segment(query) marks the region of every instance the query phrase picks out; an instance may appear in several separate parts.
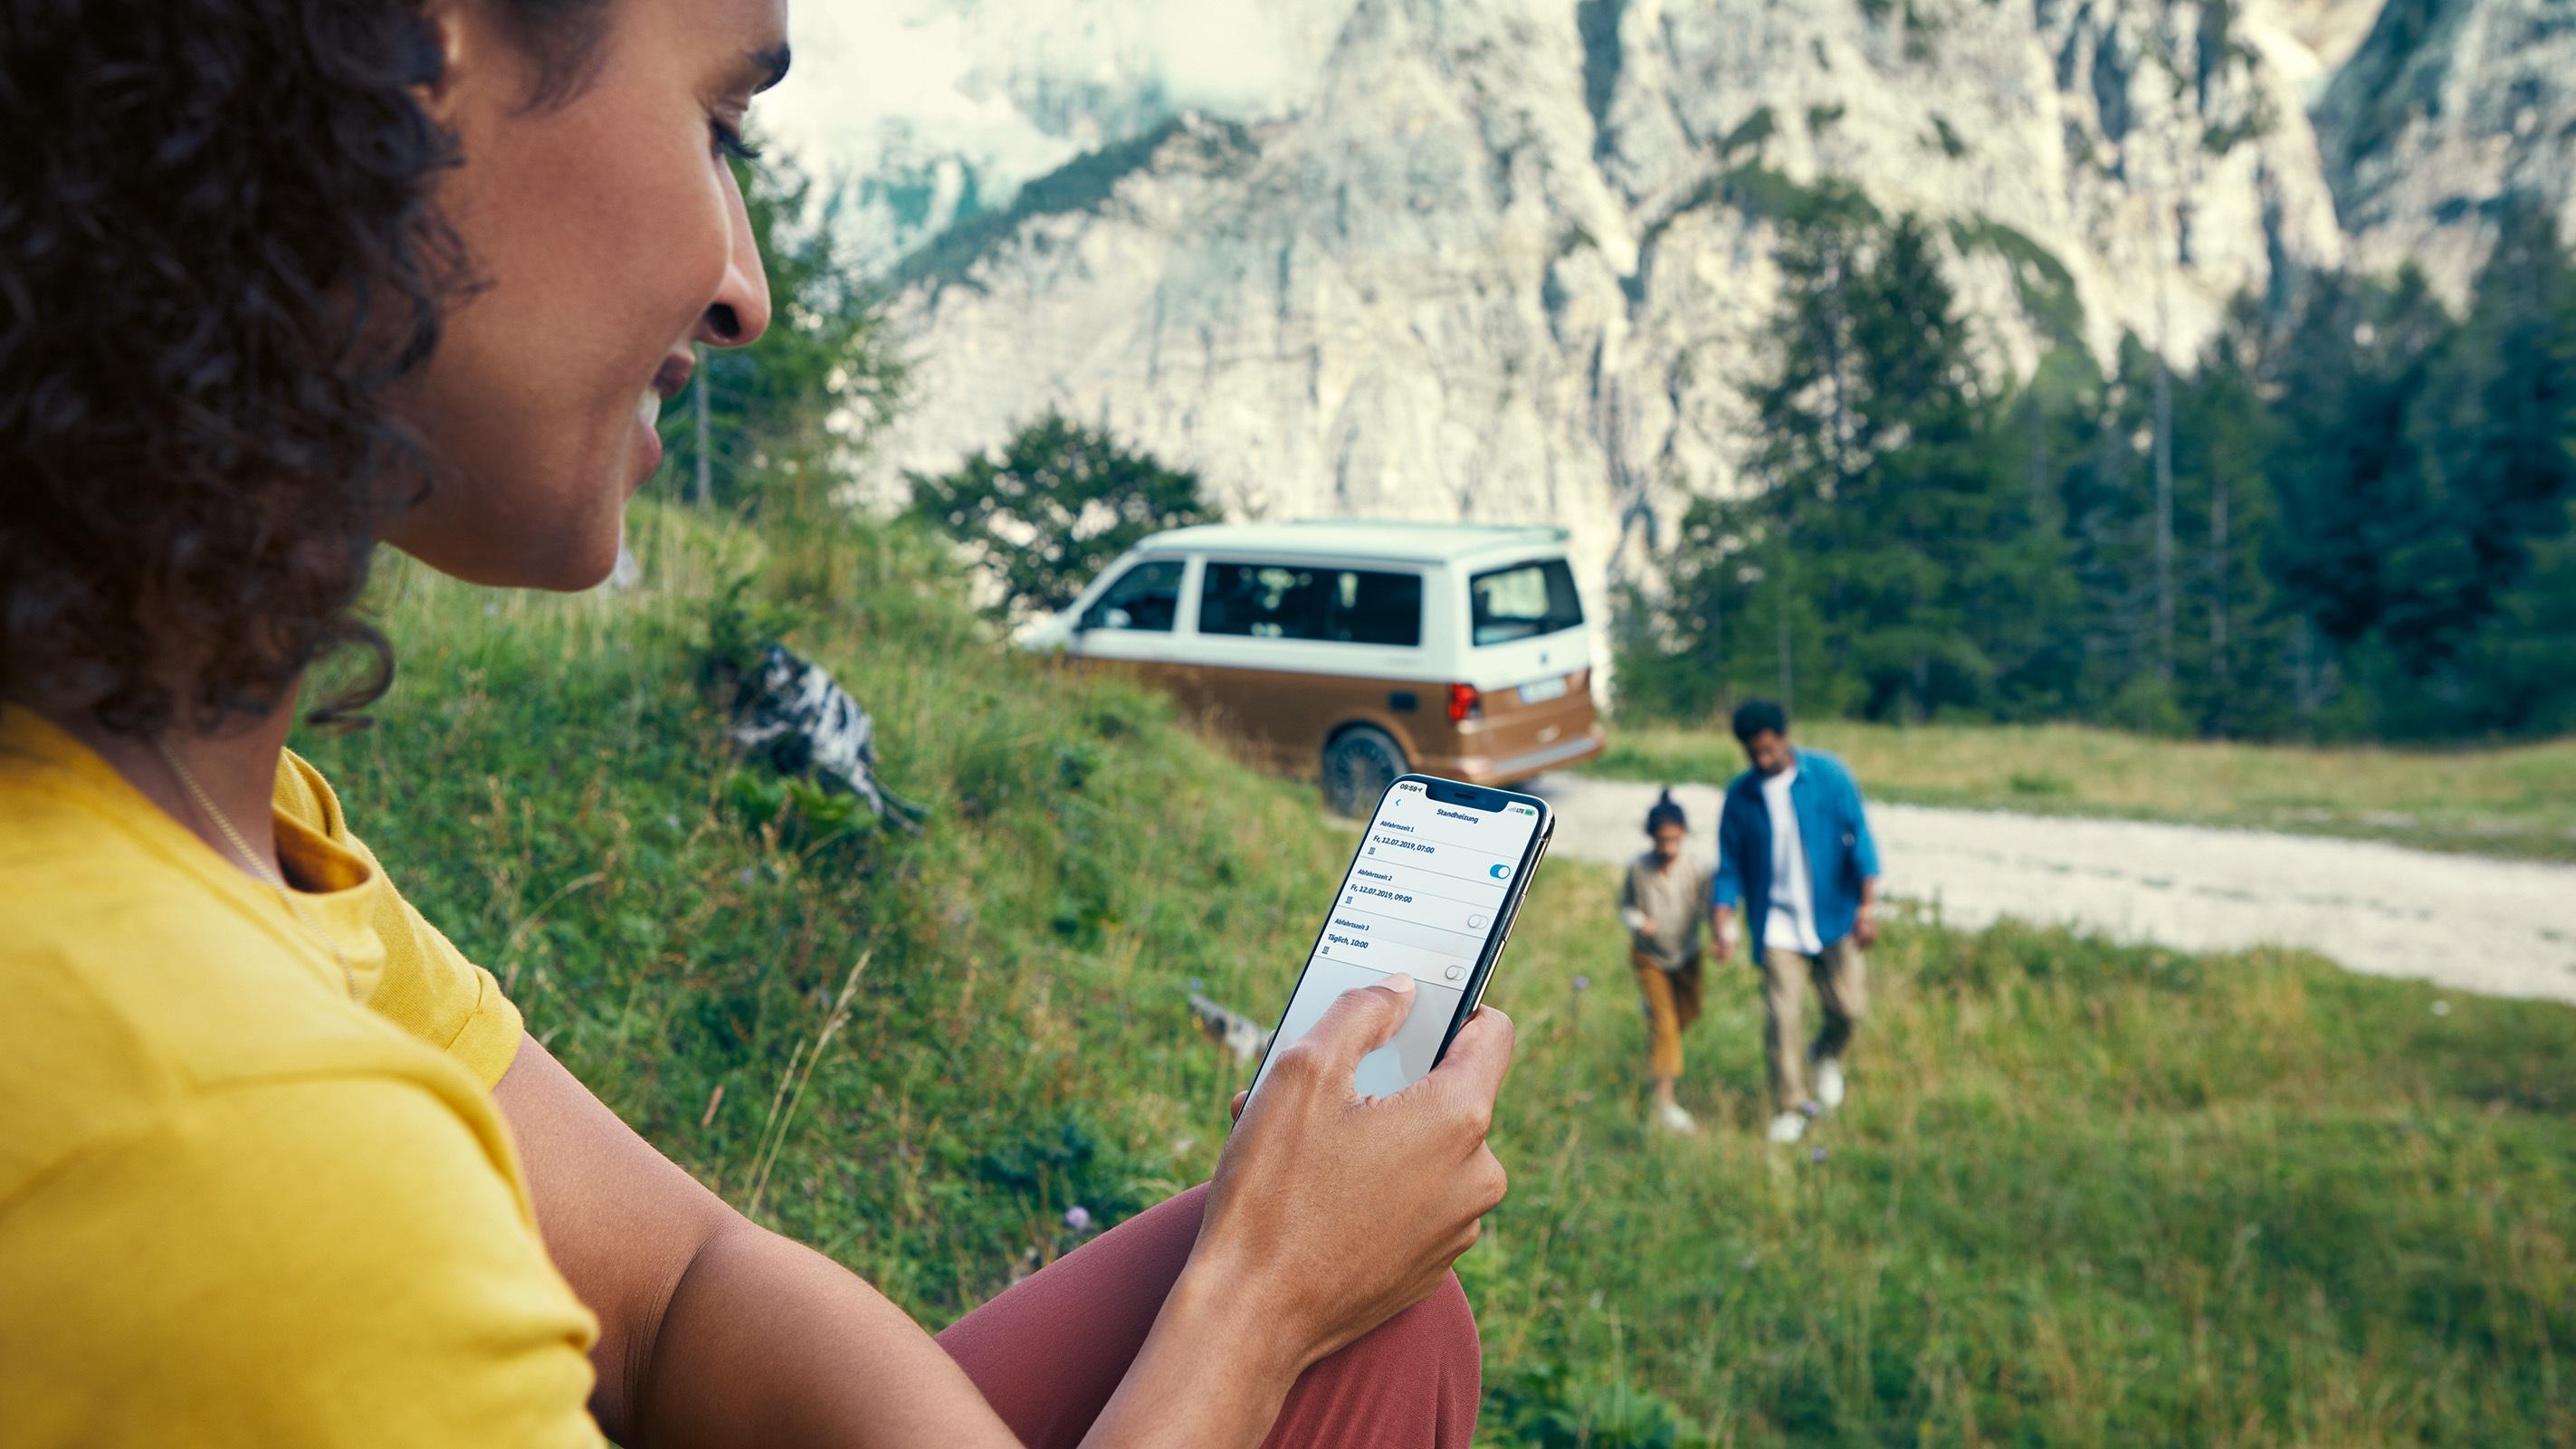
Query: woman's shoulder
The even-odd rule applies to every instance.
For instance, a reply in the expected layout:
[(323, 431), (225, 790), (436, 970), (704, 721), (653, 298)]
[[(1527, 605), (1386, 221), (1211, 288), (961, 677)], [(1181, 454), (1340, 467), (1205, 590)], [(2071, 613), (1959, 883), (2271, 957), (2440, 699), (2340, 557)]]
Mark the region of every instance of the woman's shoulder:
[(0, 1022), (0, 1117), (13, 1125), (0, 1139), (0, 1205), (66, 1160), (150, 1128), (195, 1099), (276, 1081), (404, 1080), (461, 1100), (480, 1100), (484, 1086), (461, 1065), (327, 987), (252, 924), (219, 909), (189, 910), (183, 887), (117, 901), (113, 910), (0, 911), (0, 975), (8, 982)]
[(351, 859), (375, 878), (380, 888), (371, 901), (367, 929), (383, 963), (367, 997), (370, 1008), (409, 1034), (454, 1057), (488, 1088), (497, 1084), (514, 1059), (524, 1022), (493, 973), (465, 954), (402, 894), (379, 858), (351, 828), (341, 800), (320, 770), (291, 750), (281, 758), (274, 795), (276, 813), (312, 833), (317, 847)]
[(274, 809), (321, 835), (335, 839), (345, 839), (348, 834), (344, 814), (337, 794), (319, 769), (291, 749), (281, 754), (273, 796)]
[[(246, 900), (88, 812), (12, 797), (14, 829), (0, 854), (0, 1118), (13, 1124), (0, 1138), (0, 1203), (27, 1182), (95, 1145), (142, 1129), (193, 1096), (260, 1081), (350, 1074), (453, 1079), (466, 1092), (479, 1086), (461, 1067), (350, 999), (337, 969), (315, 949), (297, 949), (292, 920), (265, 918)], [(374, 955), (354, 931), (346, 942), (362, 965)]]

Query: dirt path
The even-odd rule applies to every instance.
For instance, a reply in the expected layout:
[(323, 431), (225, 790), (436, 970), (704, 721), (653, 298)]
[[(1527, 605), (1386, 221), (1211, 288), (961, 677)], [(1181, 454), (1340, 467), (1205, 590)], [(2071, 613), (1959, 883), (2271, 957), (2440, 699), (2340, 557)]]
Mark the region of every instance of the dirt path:
[[(2576, 867), (2427, 852), (2378, 843), (2150, 823), (1876, 804), (1870, 812), (1890, 895), (1934, 903), (1944, 920), (1973, 927), (2007, 915), (2198, 951), (2280, 943), (2315, 950), (2360, 973), (2417, 978), (2475, 993), (2576, 1002)], [(1532, 787), (1560, 812), (1554, 854), (1605, 862), (1622, 861), (1641, 847), (1640, 825), (1657, 787), (1633, 782), (1553, 775)], [(1713, 848), (1719, 789), (1708, 785), (1677, 790), (1703, 848)]]

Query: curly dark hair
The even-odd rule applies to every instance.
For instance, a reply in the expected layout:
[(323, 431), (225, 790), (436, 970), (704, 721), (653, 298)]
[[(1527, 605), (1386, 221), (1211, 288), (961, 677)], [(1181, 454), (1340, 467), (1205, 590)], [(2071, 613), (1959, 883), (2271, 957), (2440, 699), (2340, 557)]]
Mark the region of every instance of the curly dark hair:
[[(442, 53), (415, 0), (0, 0), (0, 178), (0, 695), (65, 702), (120, 735), (209, 730), (271, 710), (315, 660), (346, 644), (373, 655), (367, 676), (313, 715), (345, 724), (391, 685), (392, 655), (384, 636), (356, 613), (379, 523), (431, 486), (426, 450), (385, 407), (386, 389), (436, 350), (444, 309), (475, 284), (469, 258), (430, 200), (436, 173), (458, 162), (456, 142), (417, 106), (412, 88), (438, 79)], [(555, 104), (579, 89), (605, 27), (604, 0), (504, 0), (500, 8), (540, 66), (532, 107)]]

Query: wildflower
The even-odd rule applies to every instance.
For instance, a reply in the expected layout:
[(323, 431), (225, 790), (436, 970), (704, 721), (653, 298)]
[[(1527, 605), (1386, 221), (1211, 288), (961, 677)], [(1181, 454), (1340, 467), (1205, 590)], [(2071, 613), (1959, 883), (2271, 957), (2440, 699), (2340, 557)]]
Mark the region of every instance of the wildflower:
[(1579, 993), (1589, 989), (1590, 981), (1588, 974), (1578, 974), (1573, 980), (1573, 989)]
[(1085, 1206), (1077, 1204), (1070, 1207), (1063, 1216), (1068, 1227), (1078, 1233), (1087, 1231), (1092, 1225), (1092, 1216)]

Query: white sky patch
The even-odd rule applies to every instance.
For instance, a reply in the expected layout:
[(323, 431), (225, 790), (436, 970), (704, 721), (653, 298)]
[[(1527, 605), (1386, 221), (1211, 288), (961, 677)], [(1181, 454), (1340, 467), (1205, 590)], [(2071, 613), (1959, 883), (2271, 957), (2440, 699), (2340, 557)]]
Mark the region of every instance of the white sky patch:
[(1155, 0), (1135, 7), (1145, 14), (1146, 49), (1151, 66), (1176, 104), (1239, 117), (1261, 114), (1288, 101), (1306, 78), (1290, 53), (1289, 39), (1275, 20), (1253, 0)]
[(756, 103), (763, 130), (816, 169), (867, 175), (886, 161), (961, 154), (984, 164), (1051, 166), (1061, 159), (1062, 144), (1047, 136), (998, 87), (975, 82), (979, 63), (963, 21), (944, 6), (903, 6), (876, 0), (804, 0), (791, 10), (791, 41), (796, 57), (789, 80)]
[(1165, 109), (1194, 109), (1244, 120), (1277, 112), (1303, 95), (1352, 0), (801, 0), (791, 9), (793, 75), (755, 108), (764, 132), (815, 169), (863, 176), (887, 167), (961, 158), (1003, 190), (1156, 119), (1145, 105), (1158, 91)]

